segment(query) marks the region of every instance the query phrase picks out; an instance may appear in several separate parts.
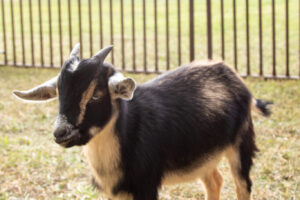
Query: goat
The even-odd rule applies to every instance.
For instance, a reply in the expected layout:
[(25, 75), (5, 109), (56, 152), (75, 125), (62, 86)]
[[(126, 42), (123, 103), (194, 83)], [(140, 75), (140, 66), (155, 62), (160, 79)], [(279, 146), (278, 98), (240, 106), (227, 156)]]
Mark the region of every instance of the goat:
[(204, 64), (194, 62), (165, 73), (148, 82), (137, 86), (134, 80), (115, 70), (114, 66), (103, 61), (111, 50), (112, 45), (100, 50), (93, 58), (80, 60), (77, 55), (80, 47), (78, 43), (72, 51), (69, 58), (64, 62), (60, 74), (52, 79), (32, 89), (25, 91), (13, 91), (17, 97), (27, 100), (47, 100), (58, 96), (59, 102), (59, 114), (56, 120), (54, 131), (55, 142), (64, 147), (71, 147), (75, 145), (84, 145), (84, 152), (93, 175), (93, 181), (109, 198), (114, 199), (154, 200), (158, 199), (158, 190), (161, 185), (193, 180), (197, 178), (201, 179), (205, 188), (207, 200), (215, 200), (219, 199), (223, 179), (217, 168), (220, 159), (224, 156), (228, 159), (234, 179), (238, 200), (249, 200), (251, 192), (251, 180), (249, 175), (255, 153), (257, 149), (251, 115), (251, 107), (256, 107), (265, 115), (270, 115), (270, 110), (266, 107), (270, 102), (255, 99), (251, 94), (241, 79), (232, 69), (222, 62), (216, 63), (211, 62)]

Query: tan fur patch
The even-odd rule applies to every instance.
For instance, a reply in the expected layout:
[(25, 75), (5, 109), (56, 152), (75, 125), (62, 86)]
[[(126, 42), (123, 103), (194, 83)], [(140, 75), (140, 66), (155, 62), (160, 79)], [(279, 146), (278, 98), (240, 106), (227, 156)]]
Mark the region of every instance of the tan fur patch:
[(206, 114), (208, 118), (215, 117), (210, 115), (215, 114), (224, 114), (224, 109), (227, 105), (226, 106), (227, 102), (225, 100), (231, 99), (230, 95), (227, 88), (226, 87), (223, 83), (216, 82), (213, 80), (210, 80), (206, 81), (204, 86), (201, 90), (203, 95), (201, 98), (205, 99), (206, 103), (203, 114)]
[(86, 106), (88, 102), (91, 98), (92, 97), (97, 83), (96, 80), (93, 80), (90, 84), (86, 91), (82, 94), (82, 98), (80, 104), (80, 113), (77, 120), (77, 125), (81, 124), (81, 123), (83, 120), (85, 114)]
[(217, 151), (219, 152), (210, 153), (212, 154), (206, 156), (208, 157), (204, 160), (199, 161), (199, 166), (201, 167), (194, 167), (191, 169), (183, 170), (179, 170), (165, 173), (164, 176), (162, 183), (167, 185), (168, 184), (176, 184), (184, 182), (189, 182), (194, 180), (198, 178), (203, 179), (215, 169), (220, 161), (224, 153), (224, 151)]
[[(122, 193), (115, 195), (112, 194), (112, 190), (116, 185), (123, 175), (120, 166), (120, 145), (114, 129), (115, 125), (118, 115), (118, 113), (114, 113), (112, 117), (106, 126), (101, 130), (97, 133), (95, 135), (84, 148), (85, 157), (86, 156), (94, 178), (95, 180), (101, 187), (106, 194), (108, 196), (113, 199), (130, 199), (132, 196), (126, 193)], [(95, 132), (98, 129), (94, 129)]]
[(231, 147), (230, 149), (229, 147), (226, 153), (226, 156), (229, 162), (232, 176), (233, 176), (236, 187), (237, 199), (240, 200), (250, 200), (250, 194), (247, 189), (247, 184), (245, 180), (241, 178), (239, 172), (241, 168), (240, 158), (238, 150), (237, 151), (236, 147)]

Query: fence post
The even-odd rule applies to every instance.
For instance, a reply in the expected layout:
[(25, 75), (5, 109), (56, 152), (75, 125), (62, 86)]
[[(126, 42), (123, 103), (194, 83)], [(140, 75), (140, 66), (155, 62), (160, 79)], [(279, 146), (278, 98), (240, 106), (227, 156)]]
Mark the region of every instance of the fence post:
[(272, 0), (272, 58), (273, 62), (272, 73), (273, 78), (276, 78), (277, 74), (276, 76), (276, 33), (275, 22), (276, 24), (275, 19), (275, 0)]
[(236, 21), (236, 0), (233, 0), (233, 30), (234, 34), (233, 38), (234, 42), (233, 40), (234, 44), (234, 67), (236, 71), (238, 71), (237, 62), (237, 36)]
[(39, 21), (40, 41), (40, 54), (41, 62), (41, 66), (44, 67), (44, 52), (43, 47), (44, 49), (43, 40), (43, 35), (42, 20), (41, 2), (41, 0), (39, 0), (38, 3), (38, 7)]
[(250, 62), (250, 48), (249, 39), (250, 35), (249, 34), (249, 0), (246, 0), (246, 57), (247, 61), (246, 59), (247, 65), (247, 75), (248, 77), (251, 73)]
[(209, 0), (207, 0), (206, 6), (207, 6), (207, 34), (207, 43), (208, 41), (207, 45), (209, 46), (207, 46), (208, 50), (208, 59), (212, 59), (212, 33), (211, 16), (211, 1)]
[(262, 0), (258, 0), (259, 6), (259, 75), (262, 76), (263, 76), (263, 49), (262, 42), (263, 44), (262, 29)]
[(189, 0), (189, 20), (190, 36), (190, 61), (193, 61), (194, 59), (194, 0)]
[(88, 12), (89, 16), (88, 14), (89, 20), (89, 39), (90, 53), (91, 58), (93, 55), (93, 36), (92, 32), (93, 34), (92, 18), (92, 4), (91, 0), (89, 0), (88, 3), (88, 10), (89, 14)]
[(225, 45), (224, 30), (224, 4), (223, 0), (221, 0), (221, 35), (222, 51), (222, 59), (225, 60)]
[(286, 76), (288, 77), (290, 76), (289, 67), (289, 2), (290, 1), (286, 0), (286, 13), (285, 11), (286, 19)]
[(120, 1), (121, 7), (120, 5), (121, 20), (120, 18), (121, 22), (121, 46), (122, 62), (122, 70), (125, 70), (125, 51), (124, 47), (125, 49), (124, 44), (124, 17), (123, 6), (124, 8), (123, 4), (123, 0)]
[(16, 64), (16, 52), (15, 37), (15, 29), (14, 10), (13, 2), (12, 0), (10, 1), (11, 11), (11, 16), (12, 30), (11, 28), (12, 32), (12, 40), (13, 56), (13, 62), (15, 66)]
[(29, 12), (30, 28), (30, 36), (31, 40), (30, 38), (31, 44), (31, 65), (34, 66), (35, 66), (34, 50), (34, 41), (33, 26), (32, 11), (32, 0), (29, 0)]
[(2, 13), (2, 18), (3, 34), (3, 38), (4, 54), (4, 64), (7, 64), (7, 49), (6, 36), (5, 21), (5, 15), (6, 17), (5, 13), (4, 4), (4, 0), (1, 1), (2, 5), (2, 9), (1, 7)]
[[(109, 4), (110, 6), (109, 5), (110, 13), (110, 41), (111, 45), (114, 45), (114, 38), (113, 33), (114, 35), (113, 26), (113, 4), (112, 0), (110, 0)], [(114, 49), (112, 49), (111, 54), (111, 61), (113, 65), (114, 63)]]
[(20, 24), (21, 34), (21, 38), (22, 54), (22, 63), (24, 67), (26, 62), (25, 59), (26, 61), (25, 51), (24, 36), (24, 30), (23, 15), (23, 7), (22, 0), (19, 0), (19, 4), (20, 16)]
[(52, 16), (51, 12), (52, 14), (51, 7), (51, 2), (52, 1), (48, 0), (48, 10), (49, 26), (49, 41), (50, 45), (49, 43), (50, 47), (49, 45), (50, 50), (49, 48), (50, 52), (50, 65), (52, 68), (54, 64), (53, 63), (53, 46), (52, 31)]
[(60, 60), (60, 66), (64, 65), (63, 64), (63, 52), (62, 37), (62, 26), (61, 22), (62, 24), (61, 17), (61, 0), (58, 0), (58, 21), (59, 37), (59, 44)]
[(177, 25), (178, 31), (177, 29), (178, 37), (178, 66), (182, 65), (181, 64), (181, 20), (180, 22), (181, 18), (181, 13), (180, 13), (181, 11), (180, 6), (181, 8), (180, 4), (180, 0), (177, 0)]
[(154, 0), (154, 36), (155, 46), (154, 44), (155, 48), (155, 72), (158, 72), (159, 71), (158, 64), (158, 42), (157, 27), (157, 0)]

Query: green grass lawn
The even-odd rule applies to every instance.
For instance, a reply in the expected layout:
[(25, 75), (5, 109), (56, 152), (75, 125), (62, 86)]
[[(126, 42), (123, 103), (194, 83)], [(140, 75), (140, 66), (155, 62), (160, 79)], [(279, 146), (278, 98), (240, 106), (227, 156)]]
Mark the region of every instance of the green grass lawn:
[[(299, 75), (299, 0), (289, 0), (289, 20), (290, 70), (291, 75)], [(206, 0), (195, 0), (195, 60), (207, 58)], [(285, 74), (286, 59), (285, 52), (285, 0), (276, 0), (276, 68), (278, 74)], [(271, 0), (262, 0), (263, 47), (263, 62), (265, 74), (271, 74), (272, 70), (272, 17)], [(259, 55), (258, 0), (250, 0), (249, 5), (250, 63), (253, 74), (257, 74), (259, 67)], [(241, 73), (246, 74), (246, 0), (236, 0), (237, 22), (237, 42), (238, 68)], [(158, 50), (160, 70), (164, 70), (166, 63), (166, 21), (165, 0), (158, 0)], [(225, 46), (225, 60), (233, 66), (233, 15), (232, 0), (224, 0)], [(177, 34), (177, 0), (169, 0), (170, 56), (171, 68), (178, 67)], [(148, 68), (153, 70), (154, 66), (154, 0), (146, 0), (147, 55)], [(142, 0), (135, 0), (136, 62), (138, 69), (143, 69), (143, 23)], [(132, 35), (131, 0), (124, 0), (124, 23), (125, 45), (125, 61), (128, 69), (132, 69)], [(221, 33), (220, 0), (213, 0), (212, 5), (213, 45), (213, 59), (221, 59)], [(116, 66), (121, 67), (121, 23), (120, 0), (113, 0), (113, 8), (114, 56)], [(189, 0), (181, 0), (181, 33), (182, 37), (181, 44), (182, 48), (181, 53), (183, 63), (189, 62), (189, 25), (188, 21), (189, 11)], [(53, 37), (54, 65), (60, 65), (58, 17), (58, 1), (51, 1)], [(37, 64), (41, 63), (38, 6), (38, 0), (32, 0), (34, 44), (34, 55)], [(42, 24), (45, 63), (49, 65), (49, 40), (48, 9), (46, 0), (41, 0)], [(81, 0), (82, 6), (83, 57), (90, 57), (89, 42), (88, 0)], [(63, 53), (64, 59), (69, 53), (68, 0), (61, 0)], [(29, 17), (29, 0), (23, 1), (25, 48), (26, 63), (31, 65), (31, 47)], [(99, 1), (91, 0), (92, 5), (93, 43), (93, 54), (100, 49), (99, 12)], [(13, 7), (15, 23), (17, 62), (21, 64), (22, 58), (19, 1), (13, 0)], [(12, 51), (11, 5), (9, 0), (4, 0), (4, 7), (6, 19), (5, 24), (8, 41), (8, 62), (13, 62)], [(103, 6), (103, 31), (104, 45), (110, 44), (110, 29), (109, 0), (102, 0)], [(73, 44), (79, 41), (78, 16), (78, 6), (77, 1), (71, 1), (72, 25)], [(0, 37), (2, 41), (3, 27), (0, 25)], [(5, 57), (0, 54), (0, 64)], [(0, 43), (0, 49), (3, 49), (3, 42)]]
[[(53, 141), (52, 126), (57, 114), (58, 105), (57, 100), (43, 104), (26, 104), (14, 98), (11, 93), (13, 89), (28, 89), (56, 75), (59, 70), (41, 69), (20, 69), (9, 67), (0, 67), (0, 83), (1, 87), (0, 96), (0, 200), (15, 199), (106, 199), (92, 188), (90, 182), (90, 173), (80, 146), (69, 149), (63, 149)], [(253, 113), (256, 135), (256, 140), (260, 151), (257, 155), (251, 175), (253, 182), (253, 199), (262, 200), (269, 200), (278, 199), (293, 200), (300, 199), (300, 102), (300, 81), (266, 81), (258, 79), (246, 79), (246, 83), (257, 98), (274, 100), (273, 114), (269, 119)], [(187, 200), (204, 199), (204, 192), (200, 183), (196, 182), (164, 187), (160, 192), (160, 199), (169, 199)], [(222, 199), (235, 199), (235, 194), (233, 181), (230, 175), (227, 163), (221, 162), (220, 169), (225, 179), (222, 191)], [(155, 75), (138, 75), (128, 74), (140, 83), (150, 79)]]

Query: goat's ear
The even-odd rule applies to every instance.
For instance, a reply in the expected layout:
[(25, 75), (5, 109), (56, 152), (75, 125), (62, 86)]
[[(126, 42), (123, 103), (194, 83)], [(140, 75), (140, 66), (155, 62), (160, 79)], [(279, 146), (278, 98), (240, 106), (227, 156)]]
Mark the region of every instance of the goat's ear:
[(51, 99), (56, 97), (57, 95), (56, 89), (58, 76), (55, 77), (44, 83), (29, 90), (23, 91), (18, 91), (14, 90), (13, 93), (15, 96), (23, 100), (34, 101), (43, 101)]
[(131, 100), (133, 97), (134, 91), (136, 87), (136, 82), (131, 78), (124, 77), (122, 73), (117, 72), (109, 78), (108, 84), (111, 97), (114, 99), (116, 99), (120, 98), (126, 100)]

